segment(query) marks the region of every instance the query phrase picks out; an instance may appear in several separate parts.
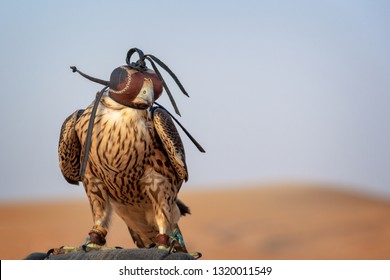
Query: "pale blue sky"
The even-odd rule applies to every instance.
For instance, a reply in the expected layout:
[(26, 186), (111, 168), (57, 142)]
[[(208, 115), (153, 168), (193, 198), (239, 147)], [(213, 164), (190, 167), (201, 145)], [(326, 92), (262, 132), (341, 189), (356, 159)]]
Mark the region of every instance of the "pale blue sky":
[[(60, 127), (64, 119), (76, 109), (86, 107), (93, 99), (100, 86), (71, 73), (69, 66), (76, 65), (80, 70), (103, 79), (108, 79), (112, 70), (125, 63), (126, 52), (132, 47), (138, 47), (166, 62), (181, 80), (192, 98), (185, 98), (171, 81), (170, 86), (182, 113), (181, 121), (205, 148), (206, 154), (199, 153), (183, 134), (191, 180), (183, 188), (204, 188), (215, 184), (232, 185), (241, 182), (307, 181), (312, 182), (326, 182), (354, 186), (358, 189), (386, 196), (390, 196), (390, 109), (390, 1), (108, 1), (0, 1), (0, 64), (2, 91), (0, 118), (0, 173), (1, 177), (0, 200), (57, 197), (84, 197), (83, 188), (68, 185), (62, 177), (58, 165), (57, 146)], [(172, 109), (165, 94), (159, 102)]]

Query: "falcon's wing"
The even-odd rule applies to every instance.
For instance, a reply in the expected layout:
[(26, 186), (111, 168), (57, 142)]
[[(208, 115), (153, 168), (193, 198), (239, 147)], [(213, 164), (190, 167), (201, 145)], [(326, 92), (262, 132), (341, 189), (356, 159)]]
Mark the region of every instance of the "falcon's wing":
[(75, 126), (76, 122), (81, 115), (85, 110), (77, 110), (65, 120), (61, 128), (59, 143), (58, 147), (59, 163), (61, 171), (64, 177), (68, 183), (78, 185), (82, 179), (79, 174), (80, 168), (80, 157), (82, 148), (80, 142), (78, 138), (75, 130)]
[(168, 112), (159, 107), (153, 109), (152, 113), (154, 126), (166, 152), (172, 165), (173, 165), (179, 178), (186, 181), (188, 180), (188, 173), (186, 164), (185, 159), (185, 154), (184, 147), (179, 134)]

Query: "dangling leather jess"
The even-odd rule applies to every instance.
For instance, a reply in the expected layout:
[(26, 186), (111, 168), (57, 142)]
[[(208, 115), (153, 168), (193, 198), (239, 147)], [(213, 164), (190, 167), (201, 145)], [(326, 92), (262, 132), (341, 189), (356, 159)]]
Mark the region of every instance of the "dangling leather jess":
[(106, 86), (97, 94), (95, 100), (94, 105), (92, 109), (91, 114), (89, 121), (84, 150), (84, 155), (83, 153), (82, 160), (80, 170), (80, 177), (84, 177), (90, 149), (91, 143), (91, 139), (93, 130), (94, 122), (98, 105), (100, 102), (102, 96), (106, 90), (107, 90), (108, 86)]

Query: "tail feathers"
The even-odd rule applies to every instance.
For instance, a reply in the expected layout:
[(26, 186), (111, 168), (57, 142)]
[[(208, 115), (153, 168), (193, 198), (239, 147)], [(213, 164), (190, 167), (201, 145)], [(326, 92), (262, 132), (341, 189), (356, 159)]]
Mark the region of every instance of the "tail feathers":
[(176, 202), (178, 207), (180, 211), (180, 213), (183, 217), (184, 216), (188, 214), (191, 214), (190, 208), (181, 201), (182, 200), (177, 199)]

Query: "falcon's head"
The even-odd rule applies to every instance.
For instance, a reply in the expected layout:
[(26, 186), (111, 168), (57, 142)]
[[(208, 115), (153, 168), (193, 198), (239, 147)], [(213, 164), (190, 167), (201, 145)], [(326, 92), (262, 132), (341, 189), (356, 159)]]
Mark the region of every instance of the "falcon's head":
[[(153, 106), (154, 101), (160, 97), (164, 88), (177, 114), (180, 115), (179, 111), (173, 97), (156, 65), (157, 64), (167, 72), (168, 72), (183, 93), (184, 94), (189, 97), (188, 94), (174, 73), (160, 60), (156, 57), (149, 54), (145, 55), (139, 48), (133, 48), (128, 51), (126, 58), (126, 65), (116, 68), (112, 73), (109, 81), (107, 81), (95, 78), (81, 72), (74, 66), (70, 67), (73, 72), (77, 72), (84, 77), (94, 82), (104, 85), (106, 87), (97, 95), (97, 101), (99, 101), (104, 91), (106, 91), (109, 87), (109, 96), (117, 102), (127, 106), (139, 109), (144, 109)], [(130, 61), (131, 57), (134, 53), (138, 53), (139, 59), (135, 62)], [(147, 60), (151, 63), (153, 70), (151, 70), (146, 67), (145, 60)]]
[(139, 109), (146, 109), (153, 105), (154, 101), (158, 99), (161, 95), (163, 90), (162, 83), (154, 71), (149, 70), (141, 72), (128, 66), (122, 66), (115, 69), (110, 76), (109, 87), (109, 96), (117, 102), (127, 106)]

